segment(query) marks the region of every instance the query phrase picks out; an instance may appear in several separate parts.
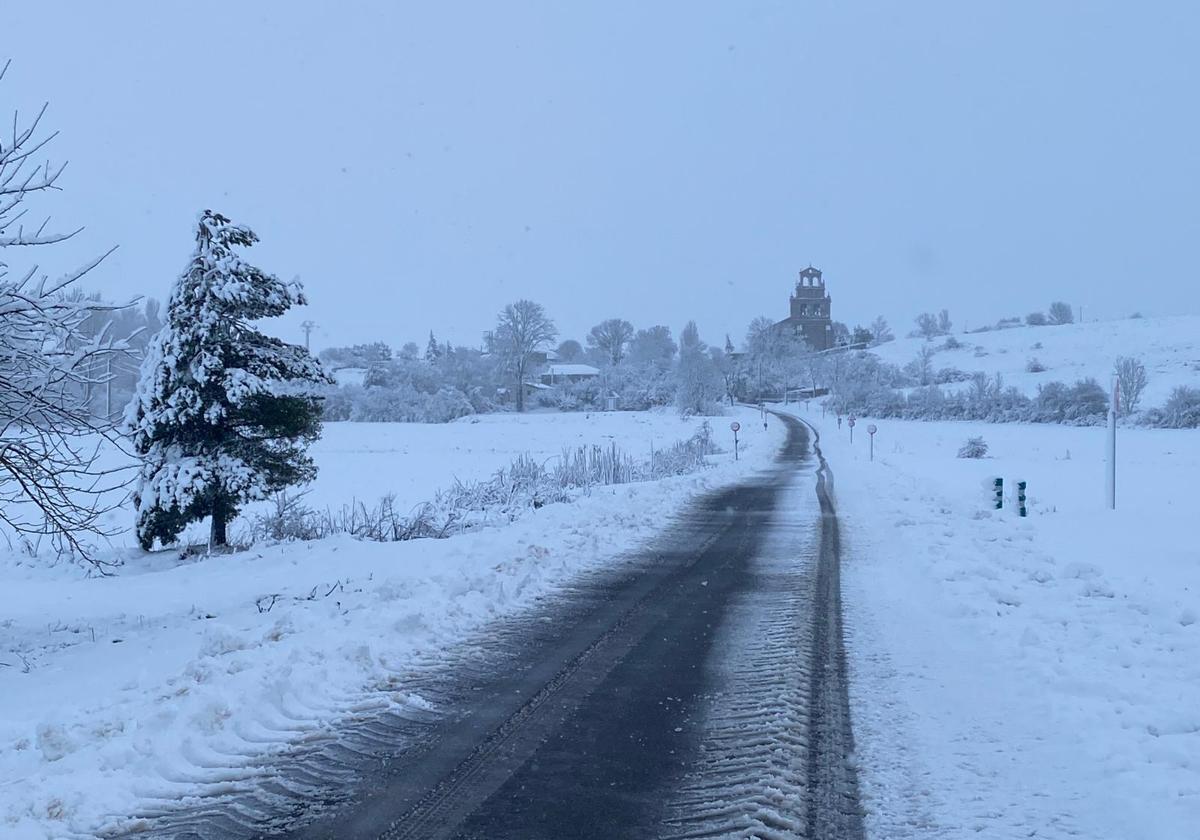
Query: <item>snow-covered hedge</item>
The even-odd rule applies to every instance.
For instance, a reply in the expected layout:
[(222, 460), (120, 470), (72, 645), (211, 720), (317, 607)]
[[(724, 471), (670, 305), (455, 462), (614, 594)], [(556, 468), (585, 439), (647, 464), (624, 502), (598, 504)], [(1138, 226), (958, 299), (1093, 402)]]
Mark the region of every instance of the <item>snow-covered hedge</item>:
[(324, 419), (329, 421), (445, 423), (475, 413), (475, 408), (464, 393), (453, 387), (443, 387), (432, 393), (421, 392), (408, 385), (396, 387), (367, 387), (355, 385), (345, 385), (326, 392), (324, 403)]
[(1160, 428), (1200, 428), (1200, 388), (1177, 386), (1172, 392), (1165, 404), (1160, 408), (1151, 409), (1145, 413), (1143, 420), (1144, 425)]
[[(1095, 379), (1081, 379), (1071, 385), (1056, 381), (1042, 384), (1036, 397), (1029, 398), (1014, 387), (1006, 387), (999, 376), (989, 377), (981, 373), (970, 375), (951, 369), (943, 369), (933, 379), (936, 384), (913, 388), (906, 393), (900, 389), (913, 384), (913, 372), (881, 361), (869, 353), (845, 357), (839, 380), (827, 404), (838, 413), (875, 417), (920, 420), (967, 420), (993, 422), (1024, 422), (1096, 425), (1105, 422), (1108, 406), (1108, 395)], [(944, 382), (970, 382), (963, 390), (944, 390), (938, 385)]]

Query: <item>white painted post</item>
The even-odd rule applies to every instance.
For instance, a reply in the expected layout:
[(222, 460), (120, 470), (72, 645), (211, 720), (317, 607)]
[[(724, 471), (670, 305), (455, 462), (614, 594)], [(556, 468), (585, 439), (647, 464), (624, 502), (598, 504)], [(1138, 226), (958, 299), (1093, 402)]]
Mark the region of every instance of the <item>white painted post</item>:
[(1112, 380), (1112, 390), (1111, 403), (1108, 415), (1107, 455), (1106, 486), (1106, 498), (1108, 510), (1116, 510), (1116, 456), (1117, 446), (1116, 435), (1117, 415), (1119, 408), (1119, 380), (1114, 376)]

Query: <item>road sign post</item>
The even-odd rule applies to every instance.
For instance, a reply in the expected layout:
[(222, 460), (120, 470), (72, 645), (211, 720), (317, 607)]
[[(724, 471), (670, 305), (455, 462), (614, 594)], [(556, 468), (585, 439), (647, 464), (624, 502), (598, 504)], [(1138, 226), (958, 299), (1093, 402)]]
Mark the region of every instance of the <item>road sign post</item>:
[(856, 423), (856, 419), (852, 414), (848, 419), (849, 433), (850, 439), (850, 443), (853, 444), (854, 430)]
[(739, 454), (738, 433), (741, 427), (739, 422), (734, 421), (729, 425), (734, 435), (735, 457), (735, 461), (739, 460)]
[(877, 426), (874, 424), (869, 424), (867, 428), (870, 439), (870, 456), (869, 460), (873, 462), (873, 447), (874, 437), (877, 431)]

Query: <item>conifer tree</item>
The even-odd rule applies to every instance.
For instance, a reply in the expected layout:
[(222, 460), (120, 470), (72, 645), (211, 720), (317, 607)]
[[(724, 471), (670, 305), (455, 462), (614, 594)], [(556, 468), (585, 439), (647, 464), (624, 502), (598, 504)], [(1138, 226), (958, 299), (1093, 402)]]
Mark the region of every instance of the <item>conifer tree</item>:
[(286, 283), (243, 261), (234, 251), (259, 241), (253, 231), (207, 210), (200, 217), (194, 254), (172, 291), (164, 327), (153, 340), (143, 363), (139, 390), (128, 415), (136, 449), (143, 462), (135, 495), (138, 540), (145, 549), (175, 541), (187, 524), (211, 516), (210, 545), (227, 546), (227, 525), (245, 503), (314, 478), (317, 470), (304, 448), (320, 434), (320, 407), (313, 386), (331, 381), (303, 346), (289, 344), (255, 330), (252, 321), (277, 316), (306, 301), (297, 282)]
[(432, 363), (442, 356), (442, 349), (436, 340), (433, 332), (431, 329), (425, 353), (425, 361)]

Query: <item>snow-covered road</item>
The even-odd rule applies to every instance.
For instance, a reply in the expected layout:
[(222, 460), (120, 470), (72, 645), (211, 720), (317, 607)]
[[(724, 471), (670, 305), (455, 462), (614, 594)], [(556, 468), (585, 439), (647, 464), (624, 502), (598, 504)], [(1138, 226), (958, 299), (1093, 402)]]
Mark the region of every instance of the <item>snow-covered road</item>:
[(438, 715), (398, 709), (351, 723), (333, 738), (277, 761), (276, 788), (309, 787), (291, 818), (257, 829), (245, 799), (240, 811), (199, 805), (151, 827), (152, 837), (245, 838), (263, 836), (309, 840), (473, 838), (754, 837), (813, 837), (852, 840), (863, 837), (853, 768), (838, 595), (837, 521), (801, 424), (789, 420), (788, 442), (777, 465), (732, 488), (708, 495), (623, 567), (584, 577), (530, 613), (488, 627), (434, 682), (422, 684), (422, 695), (437, 698)]

